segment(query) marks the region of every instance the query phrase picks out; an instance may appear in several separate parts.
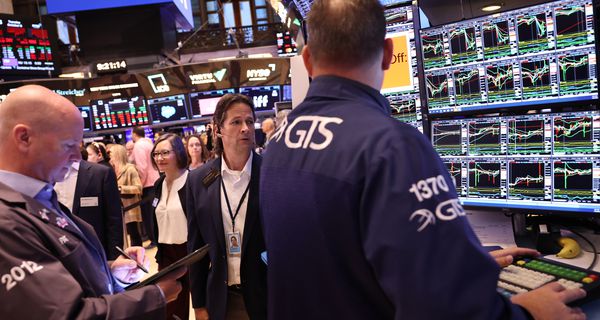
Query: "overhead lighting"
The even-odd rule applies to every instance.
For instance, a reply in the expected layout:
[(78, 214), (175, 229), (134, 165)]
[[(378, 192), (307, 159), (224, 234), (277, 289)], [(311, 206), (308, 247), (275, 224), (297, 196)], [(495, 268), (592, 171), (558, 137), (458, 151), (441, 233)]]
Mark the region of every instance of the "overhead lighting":
[(481, 10), (487, 12), (496, 11), (502, 8), (503, 4), (501, 3), (494, 3), (482, 7)]

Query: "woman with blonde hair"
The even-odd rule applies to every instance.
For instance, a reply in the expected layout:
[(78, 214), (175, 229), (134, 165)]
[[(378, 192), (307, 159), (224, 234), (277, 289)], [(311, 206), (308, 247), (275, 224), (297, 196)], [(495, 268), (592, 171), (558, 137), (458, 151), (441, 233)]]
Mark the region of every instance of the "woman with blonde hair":
[(186, 148), (188, 156), (189, 162), (188, 166), (189, 170), (192, 170), (198, 168), (209, 160), (210, 160), (210, 153), (206, 147), (200, 136), (196, 135), (191, 135), (185, 138)]
[[(127, 151), (125, 147), (118, 144), (110, 145), (110, 163), (113, 167), (117, 177), (117, 181), (122, 203), (125, 208), (130, 205), (140, 201), (142, 193), (142, 186), (140, 177), (134, 165), (127, 162)], [(133, 208), (124, 212), (123, 220), (126, 226), (127, 233), (129, 234), (131, 241), (131, 246), (142, 246), (142, 241), (139, 229), (139, 224), (142, 220), (141, 210), (139, 206)]]

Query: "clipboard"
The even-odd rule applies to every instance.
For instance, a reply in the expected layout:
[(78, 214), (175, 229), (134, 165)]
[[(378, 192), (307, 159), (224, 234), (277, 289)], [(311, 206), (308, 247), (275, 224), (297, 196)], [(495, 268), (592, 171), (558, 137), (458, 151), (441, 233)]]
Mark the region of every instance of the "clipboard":
[(209, 250), (209, 244), (207, 244), (202, 247), (198, 249), (177, 261), (153, 275), (139, 282), (129, 286), (124, 289), (128, 290), (132, 290), (140, 288), (150, 284), (154, 284), (164, 276), (174, 270), (182, 266), (188, 266), (199, 261), (206, 256)]

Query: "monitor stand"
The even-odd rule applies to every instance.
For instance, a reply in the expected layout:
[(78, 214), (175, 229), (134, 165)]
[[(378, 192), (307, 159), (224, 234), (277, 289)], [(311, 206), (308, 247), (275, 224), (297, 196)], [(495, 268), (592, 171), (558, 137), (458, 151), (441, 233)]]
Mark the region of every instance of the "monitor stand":
[(524, 213), (516, 213), (512, 216), (513, 230), (516, 244), (520, 247), (534, 248), (544, 255), (557, 253), (561, 250), (561, 246), (558, 244), (558, 240), (561, 235), (559, 227), (550, 223), (543, 221), (543, 219), (535, 219)]

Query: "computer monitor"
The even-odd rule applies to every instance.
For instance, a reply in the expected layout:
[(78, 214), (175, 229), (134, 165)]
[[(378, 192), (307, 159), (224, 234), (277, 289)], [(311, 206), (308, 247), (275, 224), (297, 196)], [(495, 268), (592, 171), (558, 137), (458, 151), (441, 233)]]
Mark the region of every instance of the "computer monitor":
[(148, 114), (144, 98), (140, 96), (134, 97), (123, 97), (91, 101), (91, 106), (95, 131), (102, 130), (125, 128), (149, 124)]
[(185, 95), (181, 94), (179, 95), (169, 96), (160, 98), (148, 99), (148, 107), (150, 111), (151, 119), (153, 124), (165, 123), (184, 120), (188, 120), (187, 104)]
[(569, 105), (595, 103), (598, 99), (598, 86), (596, 60), (597, 47), (593, 0), (565, 0), (546, 3), (421, 30), (420, 36), (425, 74), (427, 105), (429, 113), (433, 115), (460, 112), (470, 112), (503, 108), (542, 108), (550, 104), (569, 103)]
[(451, 173), (462, 203), (468, 206), (501, 208), (528, 212), (537, 211), (588, 214), (600, 213), (600, 111), (572, 111), (574, 112), (546, 113), (440, 120), (432, 121), (431, 129), (432, 143)]
[(249, 97), (252, 101), (254, 105), (255, 111), (273, 111), (275, 107), (275, 102), (281, 101), (281, 89), (279, 85), (274, 85), (272, 86), (244, 87), (239, 88), (241, 94), (243, 94)]
[(230, 88), (228, 89), (221, 89), (208, 91), (198, 92), (193, 92), (189, 94), (190, 100), (190, 106), (192, 118), (197, 118), (209, 116), (212, 116), (214, 112), (218, 102), (223, 95), (228, 94), (234, 94), (236, 89)]

